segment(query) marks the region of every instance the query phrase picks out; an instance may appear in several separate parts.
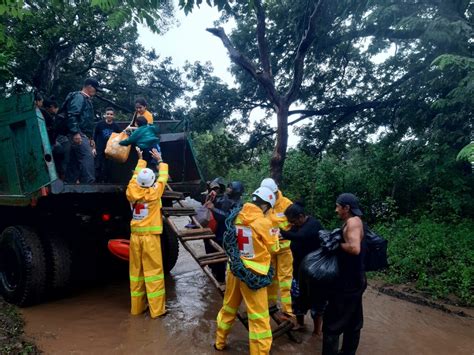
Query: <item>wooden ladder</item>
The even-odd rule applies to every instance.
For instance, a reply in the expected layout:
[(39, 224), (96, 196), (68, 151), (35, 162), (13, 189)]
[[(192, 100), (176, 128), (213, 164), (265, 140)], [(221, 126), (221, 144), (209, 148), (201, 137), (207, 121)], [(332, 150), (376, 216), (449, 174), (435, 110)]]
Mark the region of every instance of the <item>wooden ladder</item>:
[[(228, 259), (223, 248), (214, 240), (215, 236), (210, 228), (204, 228), (195, 217), (196, 213), (194, 208), (188, 208), (183, 205), (183, 194), (173, 191), (168, 184), (165, 193), (168, 198), (172, 197), (176, 202), (177, 206), (162, 208), (163, 219), (170, 232), (177, 237), (181, 244), (190, 254), (206, 274), (223, 298), (225, 291), (225, 283), (220, 283), (215, 277), (209, 265), (221, 263), (227, 263)], [(277, 325), (276, 329), (272, 329), (273, 338), (275, 339), (287, 333), (290, 340), (300, 343), (302, 339), (292, 331), (293, 325), (290, 321), (286, 320), (282, 321), (276, 315), (278, 311), (278, 307), (274, 306), (269, 309), (270, 315)], [(210, 253), (199, 254), (191, 245), (193, 241), (207, 240), (215, 251)], [(237, 317), (248, 331), (248, 319), (245, 313), (239, 311)], [(175, 217), (188, 217), (188, 221), (196, 226), (196, 228), (184, 228), (182, 219), (181, 221)]]

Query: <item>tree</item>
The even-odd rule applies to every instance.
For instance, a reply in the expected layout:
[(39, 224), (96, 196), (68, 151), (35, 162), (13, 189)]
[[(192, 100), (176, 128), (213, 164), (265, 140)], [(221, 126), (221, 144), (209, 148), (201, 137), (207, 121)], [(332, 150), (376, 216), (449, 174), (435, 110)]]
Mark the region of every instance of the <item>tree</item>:
[(176, 100), (181, 97), (188, 88), (182, 79), (180, 71), (172, 67), (171, 59), (167, 58), (162, 59), (153, 51), (146, 51), (138, 42), (137, 28), (133, 23), (114, 28), (109, 25), (109, 14), (97, 7), (91, 7), (89, 2), (58, 3), (37, 1), (29, 3), (28, 20), (12, 17), (0, 16), (0, 23), (5, 27), (7, 35), (15, 40), (13, 45), (3, 47), (8, 54), (8, 73), (0, 85), (0, 92), (14, 92), (34, 88), (48, 95), (53, 94), (60, 100), (70, 91), (78, 90), (85, 77), (94, 75), (104, 84), (108, 98), (104, 106), (114, 105), (120, 109), (133, 111), (134, 99), (138, 96), (146, 97), (152, 109), (158, 109), (158, 118), (170, 118), (177, 108)]
[[(304, 120), (311, 122), (300, 130), (306, 146), (316, 153), (321, 153), (334, 138), (339, 142), (362, 139), (382, 127), (397, 126), (397, 135), (402, 136), (410, 129), (410, 125), (399, 123), (394, 112), (396, 107), (403, 110), (407, 100), (428, 99), (417, 94), (416, 90), (424, 87), (435, 75), (431, 69), (433, 60), (450, 49), (443, 39), (452, 32), (460, 34), (451, 48), (468, 48), (470, 8), (469, 1), (443, 2), (433, 0), (424, 2), (362, 1), (349, 1), (327, 2), (323, 0), (288, 2), (236, 1), (224, 6), (223, 21), (231, 17), (236, 19), (236, 27), (228, 37), (221, 27), (208, 30), (219, 37), (227, 49), (235, 66), (232, 70), (239, 84), (238, 96), (263, 108), (276, 112), (277, 122), (276, 143), (271, 162), (272, 175), (279, 181), (286, 152), (288, 127)], [(380, 64), (373, 58), (393, 49), (397, 51)], [(255, 138), (271, 136), (275, 131), (267, 129)], [(292, 103), (300, 107), (290, 109)]]

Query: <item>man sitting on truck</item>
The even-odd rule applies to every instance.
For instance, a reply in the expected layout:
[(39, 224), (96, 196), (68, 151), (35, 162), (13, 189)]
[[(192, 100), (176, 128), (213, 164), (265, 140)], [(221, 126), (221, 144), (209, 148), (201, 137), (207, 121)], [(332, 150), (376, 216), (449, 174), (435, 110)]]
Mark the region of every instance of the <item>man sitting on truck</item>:
[(68, 94), (62, 107), (59, 111), (64, 114), (68, 141), (68, 147), (64, 148), (70, 150), (69, 161), (67, 168), (65, 179), (67, 183), (75, 183), (78, 181), (81, 183), (91, 183), (95, 182), (95, 168), (94, 164), (95, 146), (93, 139), (94, 115), (94, 111), (91, 99), (99, 90), (99, 82), (91, 77), (85, 80), (81, 91), (72, 92)]
[(155, 183), (155, 173), (147, 167), (141, 149), (136, 147), (139, 159), (133, 175), (127, 188), (126, 195), (132, 207), (131, 233), (130, 244), (129, 271), (131, 295), (131, 315), (139, 315), (146, 310), (148, 302), (151, 318), (156, 318), (165, 314), (165, 288), (161, 246), (161, 235), (163, 231), (163, 224), (161, 212), (161, 200), (168, 178), (168, 165), (164, 163), (161, 156), (156, 149), (152, 149), (152, 154), (159, 164), (158, 178)]

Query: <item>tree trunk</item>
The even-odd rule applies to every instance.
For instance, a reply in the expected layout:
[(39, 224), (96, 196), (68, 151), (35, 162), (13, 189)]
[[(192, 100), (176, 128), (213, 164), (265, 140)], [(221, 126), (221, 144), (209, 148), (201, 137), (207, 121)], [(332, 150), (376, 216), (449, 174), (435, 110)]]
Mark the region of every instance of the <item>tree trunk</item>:
[(286, 157), (288, 141), (288, 118), (289, 104), (286, 102), (281, 102), (277, 109), (277, 131), (276, 144), (272, 156), (270, 164), (271, 168), (271, 175), (278, 185), (282, 182), (284, 164)]
[(59, 69), (73, 52), (75, 46), (69, 45), (65, 46), (55, 46), (47, 53), (45, 57), (40, 60), (36, 69), (33, 79), (33, 86), (43, 93), (51, 93), (52, 88), (59, 78)]

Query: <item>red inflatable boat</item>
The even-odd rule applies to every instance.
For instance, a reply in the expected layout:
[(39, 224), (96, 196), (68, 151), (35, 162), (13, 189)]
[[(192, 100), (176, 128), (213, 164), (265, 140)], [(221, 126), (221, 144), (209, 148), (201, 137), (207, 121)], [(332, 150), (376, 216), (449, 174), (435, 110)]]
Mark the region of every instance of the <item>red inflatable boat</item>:
[(126, 239), (112, 239), (108, 241), (108, 248), (111, 253), (121, 259), (127, 261), (129, 261), (129, 249), (130, 241)]

